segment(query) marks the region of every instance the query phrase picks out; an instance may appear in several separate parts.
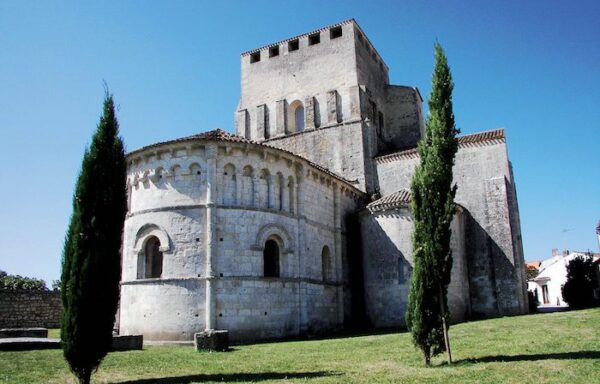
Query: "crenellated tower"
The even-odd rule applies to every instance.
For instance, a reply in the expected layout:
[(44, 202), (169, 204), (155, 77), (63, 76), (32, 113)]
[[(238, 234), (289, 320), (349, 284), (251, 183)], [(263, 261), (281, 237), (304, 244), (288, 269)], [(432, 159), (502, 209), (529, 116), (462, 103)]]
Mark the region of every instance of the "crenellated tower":
[(423, 132), (422, 100), (417, 88), (390, 85), (387, 65), (356, 22), (352, 19), (246, 52), (241, 55), (241, 96), (236, 116), (236, 133), (241, 136), (294, 152), (354, 182), (360, 189), (372, 193), (379, 190), (374, 159), (377, 155), (416, 145)]

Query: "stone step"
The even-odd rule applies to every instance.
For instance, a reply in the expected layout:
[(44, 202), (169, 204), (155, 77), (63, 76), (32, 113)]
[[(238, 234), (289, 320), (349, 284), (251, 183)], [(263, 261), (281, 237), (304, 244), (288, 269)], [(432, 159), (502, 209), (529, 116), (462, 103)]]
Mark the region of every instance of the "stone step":
[(0, 339), (0, 350), (5, 351), (19, 351), (26, 350), (49, 349), (61, 349), (60, 339), (39, 338), (27, 337), (17, 337), (15, 338), (4, 338)]
[(7, 338), (22, 338), (26, 337), (33, 338), (48, 338), (48, 328), (4, 328), (0, 330), (0, 339)]

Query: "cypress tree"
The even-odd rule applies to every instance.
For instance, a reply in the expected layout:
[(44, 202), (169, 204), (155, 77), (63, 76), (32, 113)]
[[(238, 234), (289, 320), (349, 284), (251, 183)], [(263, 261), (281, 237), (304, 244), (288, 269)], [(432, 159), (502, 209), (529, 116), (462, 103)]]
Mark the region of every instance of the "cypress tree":
[(418, 149), (420, 160), (412, 180), (411, 189), (411, 207), (414, 221), (413, 246), (414, 269), (412, 276), (408, 308), (406, 315), (407, 325), (411, 332), (414, 344), (422, 351), (425, 362), (429, 366), (432, 357), (447, 350), (449, 364), (451, 360), (449, 341), (447, 336), (449, 315), (446, 299), (452, 265), (452, 259), (450, 247), (451, 224), (455, 211), (454, 198), (457, 186), (452, 186), (454, 157), (458, 147), (456, 136), (458, 132), (455, 126), (452, 104), (453, 83), (446, 57), (440, 43), (435, 43), (435, 67), (432, 79), (432, 89), (428, 100), (429, 110), (424, 138), (419, 142)]
[(91, 376), (111, 348), (113, 326), (119, 298), (119, 283), (121, 271), (120, 255), (121, 239), (126, 209), (126, 192), (125, 177), (126, 167), (123, 142), (119, 136), (119, 126), (115, 114), (113, 98), (107, 91), (104, 99), (103, 112), (89, 148), (85, 151), (73, 198), (73, 210), (63, 248), (61, 295), (64, 309), (61, 324), (61, 337), (64, 356), (80, 383), (89, 383)]

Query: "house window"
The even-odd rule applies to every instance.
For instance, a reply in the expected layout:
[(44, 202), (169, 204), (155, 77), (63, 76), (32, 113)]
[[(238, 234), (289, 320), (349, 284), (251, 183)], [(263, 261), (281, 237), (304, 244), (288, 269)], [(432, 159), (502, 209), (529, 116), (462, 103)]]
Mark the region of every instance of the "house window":
[(299, 40), (297, 39), (295, 39), (288, 42), (288, 50), (289, 52), (298, 50), (299, 48)]
[(545, 304), (549, 304), (550, 300), (549, 302), (548, 286), (547, 285), (543, 285), (542, 287), (543, 303)]
[(321, 43), (320, 42), (320, 33), (316, 33), (308, 36), (308, 44), (309, 46), (317, 44)]
[(269, 57), (274, 57), (279, 56), (279, 46), (276, 46), (269, 48)]
[(340, 26), (336, 27), (330, 28), (330, 39), (333, 39), (338, 38), (342, 36), (342, 28), (343, 27)]
[(266, 241), (263, 252), (264, 266), (264, 277), (280, 277), (279, 258), (279, 247), (278, 243), (274, 240), (271, 239)]
[(160, 250), (160, 243), (159, 239), (155, 237), (151, 237), (146, 243), (145, 250), (145, 278), (160, 278), (162, 274), (163, 260), (163, 254)]
[(260, 52), (255, 52), (250, 55), (250, 63), (254, 63), (259, 62), (261, 58), (260, 56)]

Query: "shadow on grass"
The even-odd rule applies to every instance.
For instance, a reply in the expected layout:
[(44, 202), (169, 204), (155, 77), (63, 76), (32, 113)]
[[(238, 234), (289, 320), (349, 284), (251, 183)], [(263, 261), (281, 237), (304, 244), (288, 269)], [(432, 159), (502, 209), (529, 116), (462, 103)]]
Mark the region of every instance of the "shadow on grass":
[(476, 358), (459, 360), (455, 363), (477, 363), (500, 362), (536, 361), (543, 360), (559, 359), (560, 360), (595, 359), (600, 359), (600, 351), (576, 351), (574, 352), (551, 353), (539, 354), (502, 355), (487, 356)]
[(301, 379), (306, 379), (330, 376), (339, 376), (341, 373), (322, 371), (306, 372), (297, 373), (275, 372), (249, 373), (215, 374), (201, 374), (182, 376), (158, 378), (141, 379), (122, 382), (117, 382), (120, 384), (184, 384), (213, 381), (220, 382), (254, 382), (270, 380)]

